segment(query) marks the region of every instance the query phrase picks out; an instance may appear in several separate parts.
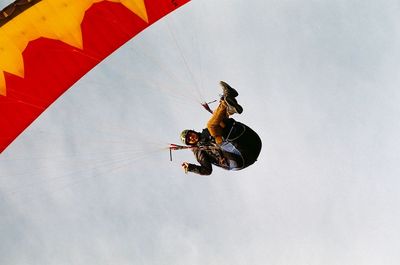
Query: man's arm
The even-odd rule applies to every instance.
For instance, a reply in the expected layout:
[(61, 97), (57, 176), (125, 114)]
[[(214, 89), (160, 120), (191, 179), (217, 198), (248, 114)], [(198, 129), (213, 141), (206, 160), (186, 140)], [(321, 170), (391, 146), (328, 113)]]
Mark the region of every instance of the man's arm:
[(212, 172), (212, 165), (208, 158), (208, 156), (206, 152), (199, 150), (195, 152), (195, 154), (196, 158), (200, 165), (197, 165), (189, 163), (183, 163), (182, 166), (185, 171), (186, 172), (190, 172), (195, 173), (201, 175), (210, 175)]

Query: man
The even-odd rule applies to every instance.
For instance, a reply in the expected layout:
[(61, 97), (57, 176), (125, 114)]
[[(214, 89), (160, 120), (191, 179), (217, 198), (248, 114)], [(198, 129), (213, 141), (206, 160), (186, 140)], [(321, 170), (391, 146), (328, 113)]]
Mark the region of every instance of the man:
[(240, 170), (255, 162), (261, 149), (261, 141), (257, 134), (251, 129), (245, 125), (234, 120), (230, 116), (236, 113), (241, 114), (244, 110), (238, 103), (236, 99), (238, 92), (222, 80), (220, 84), (223, 90), (223, 96), (220, 101), (219, 105), (208, 122), (206, 127), (201, 133), (193, 130), (184, 130), (181, 134), (181, 139), (184, 144), (193, 146), (192, 150), (196, 158), (200, 165), (191, 164), (187, 162), (183, 162), (182, 167), (185, 173), (190, 172), (196, 173), (202, 175), (210, 175), (212, 172), (212, 164), (228, 170)]

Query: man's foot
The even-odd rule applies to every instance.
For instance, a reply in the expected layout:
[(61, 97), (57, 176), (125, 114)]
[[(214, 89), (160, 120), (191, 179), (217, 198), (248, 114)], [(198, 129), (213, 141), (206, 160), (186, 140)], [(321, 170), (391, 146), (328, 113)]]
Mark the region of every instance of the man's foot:
[(240, 106), (235, 98), (230, 96), (226, 96), (225, 98), (224, 96), (224, 101), (226, 102), (227, 106), (227, 111), (229, 115), (232, 115), (236, 113), (241, 114), (243, 112), (243, 108)]
[(220, 81), (220, 84), (223, 90), (223, 98), (224, 100), (227, 104), (227, 111), (229, 115), (235, 114), (236, 113), (240, 114), (243, 112), (243, 108), (239, 105), (235, 97), (239, 96), (238, 95), (238, 92), (224, 81)]
[(220, 81), (220, 85), (222, 86), (223, 92), (224, 97), (228, 96), (233, 97), (233, 98), (238, 96), (238, 92), (228, 84), (226, 82), (222, 81)]

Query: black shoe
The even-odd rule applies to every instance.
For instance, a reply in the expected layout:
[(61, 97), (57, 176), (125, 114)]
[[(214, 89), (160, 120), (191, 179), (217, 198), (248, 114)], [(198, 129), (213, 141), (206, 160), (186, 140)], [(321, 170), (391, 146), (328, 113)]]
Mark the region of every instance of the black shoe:
[(233, 88), (225, 82), (224, 81), (220, 81), (220, 85), (222, 86), (223, 92), (224, 97), (228, 96), (233, 97), (233, 98), (238, 96), (238, 92)]
[(224, 99), (228, 106), (228, 113), (231, 115), (235, 113), (241, 114), (243, 112), (243, 108), (240, 106), (235, 98), (231, 96), (225, 96)]

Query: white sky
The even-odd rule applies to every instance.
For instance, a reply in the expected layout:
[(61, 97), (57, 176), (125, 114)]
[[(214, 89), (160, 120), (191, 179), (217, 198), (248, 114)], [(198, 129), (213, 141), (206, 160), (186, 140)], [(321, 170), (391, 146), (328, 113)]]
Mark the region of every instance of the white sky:
[[(394, 0), (375, 1), (339, 0), (331, 1), (204, 0), (193, 1), (146, 30), (84, 77), (34, 123), (0, 157), (0, 264), (183, 264), (244, 264), (306, 265), (400, 264), (400, 225), (399, 195), (400, 157), (400, 89), (400, 52), (400, 4)], [(209, 116), (196, 101), (199, 92), (205, 100), (215, 100), (220, 92), (218, 80), (225, 80), (237, 89), (244, 113), (236, 118), (258, 131), (264, 143), (258, 163), (242, 171), (230, 172), (215, 168), (212, 176), (206, 177), (183, 173), (180, 167), (182, 161), (194, 162), (193, 155), (185, 151), (174, 153), (174, 161), (170, 163), (168, 151), (161, 149), (171, 142), (179, 142), (179, 132), (186, 128), (203, 129)], [(6, 6), (9, 1), (0, 1), (0, 6)]]

